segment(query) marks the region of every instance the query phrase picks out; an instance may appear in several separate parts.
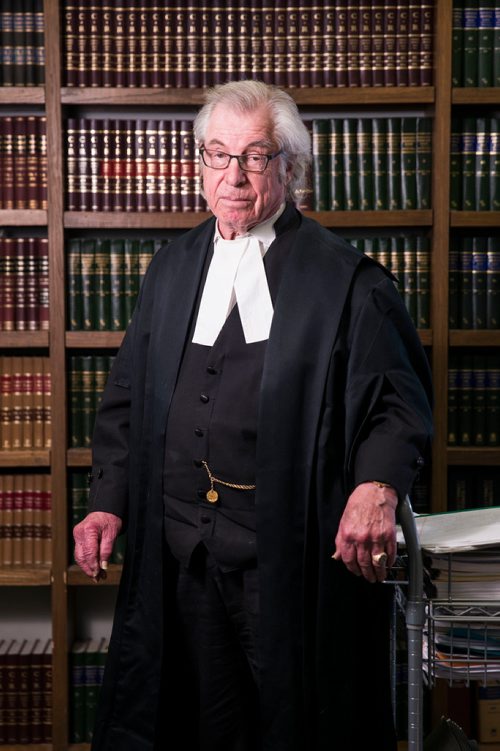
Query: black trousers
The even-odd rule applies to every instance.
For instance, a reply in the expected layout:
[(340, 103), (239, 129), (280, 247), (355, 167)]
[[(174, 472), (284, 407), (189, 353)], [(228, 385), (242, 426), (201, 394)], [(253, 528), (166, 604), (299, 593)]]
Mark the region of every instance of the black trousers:
[(186, 673), (184, 678), (197, 688), (195, 699), (198, 705), (198, 748), (192, 751), (255, 751), (260, 750), (258, 705), (259, 659), (257, 652), (257, 635), (259, 608), (257, 567), (222, 573), (204, 546), (199, 546), (194, 555), (189, 569), (179, 566), (176, 588), (176, 607)]

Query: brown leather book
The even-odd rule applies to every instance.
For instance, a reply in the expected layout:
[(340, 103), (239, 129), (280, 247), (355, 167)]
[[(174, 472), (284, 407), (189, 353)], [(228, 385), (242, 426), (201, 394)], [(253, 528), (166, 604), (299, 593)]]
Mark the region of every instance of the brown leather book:
[(39, 188), (38, 195), (38, 209), (47, 210), (47, 144), (46, 121), (46, 116), (37, 117), (38, 162), (38, 184)]
[(14, 309), (15, 329), (19, 331), (23, 331), (27, 330), (26, 302), (26, 261), (25, 244), (23, 238), (15, 238), (15, 256), (14, 260), (15, 284)]
[(335, 47), (335, 78), (337, 87), (344, 87), (348, 85), (347, 74), (347, 28), (348, 0), (340, 0), (335, 5), (335, 21), (334, 25)]
[(14, 474), (13, 501), (12, 526), (12, 566), (22, 566), (24, 562), (23, 559), (23, 517), (24, 495), (24, 479), (22, 474)]
[(1, 318), (2, 322), (1, 329), (5, 331), (11, 331), (15, 330), (15, 307), (16, 301), (15, 297), (16, 279), (16, 238), (0, 238), (0, 257), (1, 275), (0, 282), (2, 293), (2, 307)]
[(396, 69), (397, 23), (397, 0), (386, 0), (384, 4), (384, 60), (383, 64), (384, 72), (384, 85), (388, 87), (395, 86), (397, 82)]
[(159, 147), (158, 122), (155, 120), (147, 120), (146, 124), (145, 139), (146, 146), (145, 147), (146, 172), (145, 179), (146, 207), (147, 211), (158, 211), (159, 207), (158, 180), (158, 151)]
[(399, 86), (408, 86), (408, 45), (409, 23), (409, 0), (398, 0), (396, 11), (396, 84)]
[(26, 196), (28, 210), (38, 208), (38, 172), (37, 168), (38, 164), (37, 151), (37, 124), (35, 116), (27, 116), (26, 121)]
[[(43, 409), (44, 419), (43, 423), (44, 433), (44, 449), (50, 449), (52, 445), (52, 421), (51, 417), (52, 397), (51, 383), (50, 362), (48, 358), (44, 357), (42, 359), (41, 357), (43, 374)], [(35, 373), (35, 377), (37, 377), (38, 373)]]
[(35, 450), (42, 450), (45, 448), (44, 433), (44, 422), (45, 418), (44, 407), (44, 396), (43, 365), (41, 356), (34, 356), (33, 361), (33, 404), (32, 408), (33, 412), (33, 446)]
[(12, 566), (13, 558), (13, 518), (14, 496), (14, 475), (5, 475), (3, 479), (3, 496), (2, 529), (3, 535), (2, 556), (1, 565), (7, 567)]
[(11, 401), (12, 381), (12, 357), (0, 356), (0, 407), (1, 411), (0, 418), (0, 450), (7, 451), (12, 449)]
[(298, 4), (299, 0), (296, 0), (288, 5), (285, 16), (286, 28), (286, 86), (293, 88), (299, 86), (299, 9)]
[(2, 208), (7, 210), (16, 208), (15, 204), (14, 185), (14, 118), (10, 116), (0, 118), (2, 149)]
[(287, 86), (287, 25), (286, 21), (287, 13), (287, 7), (286, 0), (275, 0), (274, 5), (274, 28), (273, 51), (273, 83), (279, 86)]

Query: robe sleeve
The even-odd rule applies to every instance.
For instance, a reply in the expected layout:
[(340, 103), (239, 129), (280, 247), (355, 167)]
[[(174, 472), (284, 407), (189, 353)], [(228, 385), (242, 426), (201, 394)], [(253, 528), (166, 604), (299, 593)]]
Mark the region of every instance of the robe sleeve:
[(92, 441), (92, 467), (89, 477), (90, 490), (89, 495), (89, 511), (104, 511), (118, 515), (126, 524), (128, 503), (129, 477), (129, 438), (131, 395), (131, 366), (137, 320), (140, 303), (140, 298), (108, 377), (96, 417)]
[(346, 389), (346, 417), (351, 436), (348, 464), (349, 473), (353, 487), (363, 482), (375, 480), (391, 484), (397, 491), (400, 498), (409, 493), (418, 471), (424, 465), (432, 433), (432, 392), (430, 371), (426, 356), (416, 331), (399, 294), (390, 278), (384, 276), (367, 294), (352, 327)]

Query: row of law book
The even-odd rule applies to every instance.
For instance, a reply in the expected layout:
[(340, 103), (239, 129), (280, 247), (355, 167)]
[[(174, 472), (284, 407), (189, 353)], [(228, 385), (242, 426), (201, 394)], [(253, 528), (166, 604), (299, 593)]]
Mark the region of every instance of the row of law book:
[(349, 238), (349, 242), (362, 252), (373, 258), (387, 268), (396, 278), (396, 283), (415, 327), (424, 329), (430, 327), (430, 242), (428, 237), (413, 235), (394, 236), (361, 237)]
[(23, 567), (50, 566), (52, 562), (51, 507), (52, 503), (51, 488), (51, 478), (49, 474), (27, 474), (0, 475), (0, 567)]
[(69, 330), (106, 331), (117, 331), (124, 330), (130, 321), (139, 291), (141, 281), (154, 253), (163, 241), (146, 238), (119, 238), (86, 237), (82, 238), (72, 238), (68, 241), (66, 254), (68, 315)]
[(96, 414), (105, 385), (115, 357), (111, 355), (74, 355), (69, 358), (69, 430), (70, 438), (69, 442), (71, 448), (90, 448)]
[(452, 66), (452, 84), (456, 87), (500, 87), (500, 9), (494, 0), (454, 0), (453, 7)]
[(196, 152), (191, 120), (157, 120), (68, 118), (66, 125), (65, 144), (66, 162), (67, 210), (72, 211), (128, 211), (147, 212), (162, 211), (179, 212), (206, 211), (206, 203), (199, 193), (201, 189), (199, 159)]
[[(72, 531), (75, 525), (79, 523), (88, 514), (89, 496), (89, 489), (88, 474), (81, 472), (72, 472), (69, 476), (68, 480), (69, 516), (69, 540), (73, 539)], [(113, 564), (123, 564), (124, 560), (126, 539), (125, 534), (121, 534), (115, 541), (112, 554), (108, 561)], [(71, 553), (70, 558), (73, 565), (75, 562), (73, 555), (73, 546), (71, 543)]]
[(464, 236), (451, 238), (449, 254), (449, 327), (456, 329), (500, 329), (500, 238), (491, 236)]
[(475, 467), (453, 467), (449, 469), (448, 486), (448, 509), (453, 510), (458, 510), (496, 506), (500, 505), (500, 470), (495, 467), (482, 467), (479, 473)]
[(271, 84), (292, 87), (401, 86), (426, 86), (432, 83), (433, 51), (433, 1), (389, 0), (377, 6), (344, 0), (314, 4), (297, 0), (276, 0), (271, 4), (251, 1), (235, 2), (224, 0), (214, 5), (175, 3), (159, 5), (151, 0), (123, 4), (114, 0), (101, 7), (68, 0), (64, 5), (64, 80), (67, 87), (203, 87), (243, 78), (257, 78)]
[(49, 326), (49, 278), (48, 239), (39, 237), (0, 237), (0, 331), (25, 331), (48, 330)]
[(448, 446), (468, 446), (491, 447), (500, 445), (500, 357), (494, 352), (472, 354), (468, 352), (452, 351), (450, 355), (448, 374)]
[(316, 119), (312, 121), (313, 159), (312, 180), (313, 210), (375, 210), (428, 209), (431, 205), (432, 119), (425, 117), (346, 118)]
[(46, 116), (9, 115), (0, 117), (0, 173), (2, 177), (0, 181), (0, 209), (47, 209), (47, 149)]
[(0, 432), (0, 450), (5, 451), (39, 450), (50, 449), (52, 442), (51, 419), (51, 378), (48, 358), (36, 356), (0, 356), (0, 407), (1, 411)]
[(109, 644), (109, 638), (103, 637), (99, 639), (88, 639), (78, 640), (73, 643), (70, 653), (70, 730), (69, 737), (70, 743), (91, 743), (96, 716), (97, 704), (100, 688), (102, 684), (104, 670)]
[(53, 644), (51, 639), (0, 638), (0, 695), (1, 699), (0, 732), (0, 745), (20, 745), (52, 743), (52, 656)]
[(43, 0), (2, 0), (0, 7), (0, 86), (31, 86), (42, 85), (45, 80), (45, 58), (44, 35)]
[(450, 166), (450, 208), (456, 210), (483, 211), (500, 211), (500, 116), (478, 117), (453, 118), (451, 127)]

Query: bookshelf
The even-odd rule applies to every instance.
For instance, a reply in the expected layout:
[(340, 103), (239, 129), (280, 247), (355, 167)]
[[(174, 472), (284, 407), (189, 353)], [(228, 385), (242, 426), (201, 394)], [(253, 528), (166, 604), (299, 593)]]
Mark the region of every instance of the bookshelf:
[[(124, 333), (120, 332), (66, 330), (65, 243), (69, 233), (80, 230), (185, 230), (202, 222), (209, 214), (203, 213), (68, 212), (64, 206), (63, 118), (79, 108), (115, 112), (122, 108), (184, 110), (194, 111), (203, 101), (203, 90), (190, 88), (71, 88), (62, 86), (62, 34), (60, 0), (44, 0), (46, 86), (0, 88), (0, 106), (3, 112), (28, 106), (46, 114), (48, 159), (48, 210), (0, 210), (0, 228), (39, 228), (48, 233), (49, 249), (50, 331), (0, 332), (0, 351), (4, 354), (36, 350), (49, 357), (52, 377), (52, 431), (57, 438), (49, 451), (0, 452), (0, 468), (5, 470), (43, 468), (51, 474), (53, 504), (52, 569), (0, 570), (0, 587), (48, 587), (51, 594), (51, 623), (53, 642), (53, 745), (31, 745), (24, 748), (38, 751), (87, 751), (87, 744), (68, 744), (69, 707), (68, 692), (68, 635), (71, 631), (71, 599), (75, 589), (96, 586), (73, 566), (68, 566), (68, 470), (89, 467), (90, 450), (68, 448), (67, 361), (70, 353), (117, 349)], [(434, 23), (434, 85), (423, 87), (290, 88), (289, 92), (304, 111), (359, 107), (383, 112), (385, 107), (422, 109), (433, 118), (432, 209), (409, 211), (373, 211), (305, 212), (326, 227), (381, 229), (419, 228), (431, 232), (431, 327), (418, 333), (430, 353), (436, 398), (431, 490), (432, 511), (444, 511), (447, 504), (447, 471), (450, 466), (500, 466), (500, 448), (454, 447), (447, 446), (448, 355), (451, 348), (496, 348), (500, 343), (500, 331), (450, 330), (448, 322), (448, 280), (450, 231), (475, 229), (499, 232), (500, 211), (450, 211), (450, 141), (452, 113), (500, 106), (500, 88), (452, 88), (452, 0), (436, 0)], [(446, 712), (446, 692), (435, 690), (434, 718)], [(107, 578), (98, 587), (114, 587), (120, 580), (120, 567), (111, 566)]]

